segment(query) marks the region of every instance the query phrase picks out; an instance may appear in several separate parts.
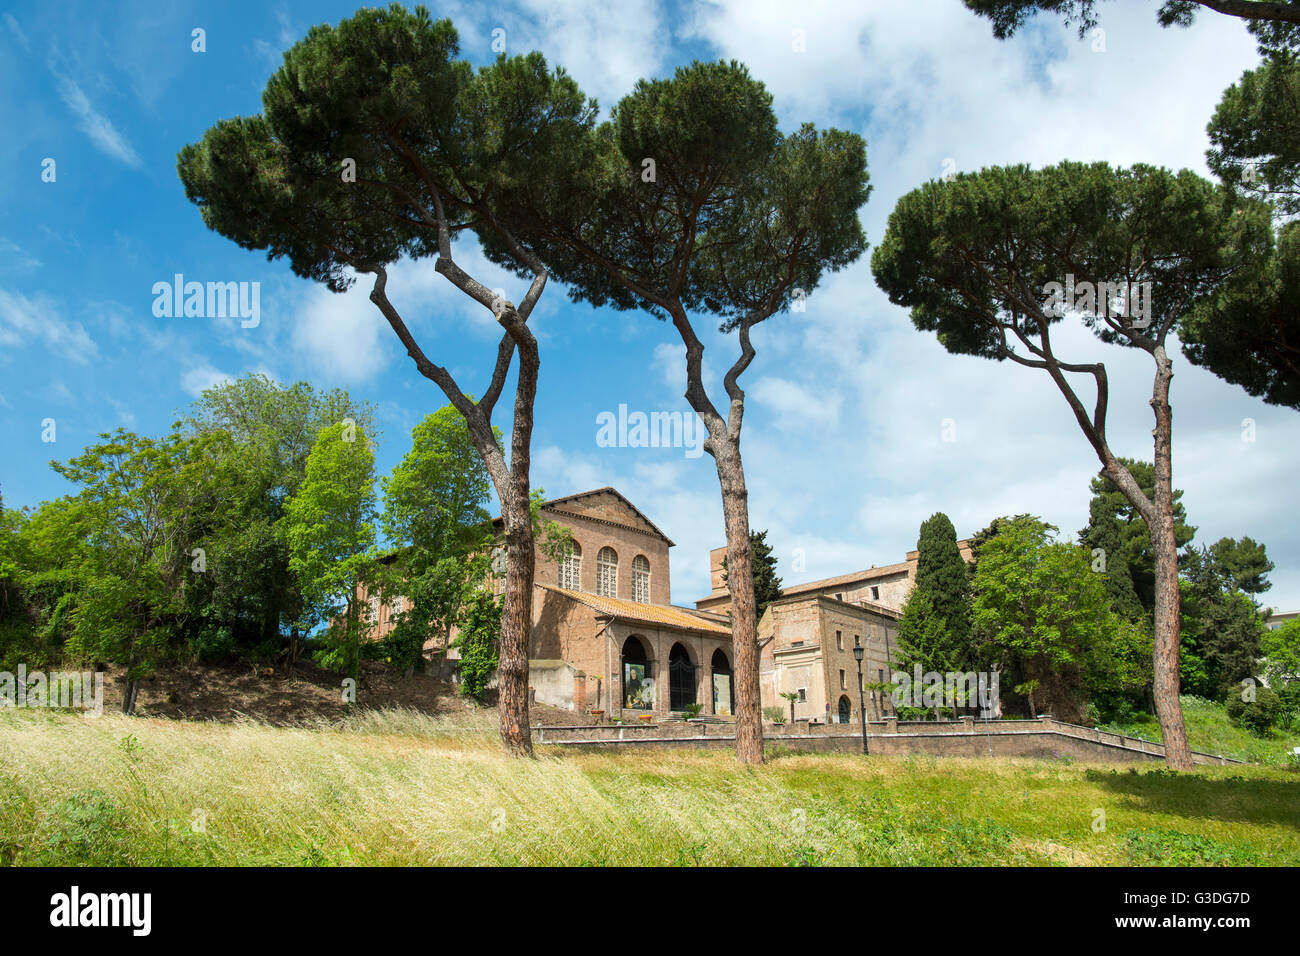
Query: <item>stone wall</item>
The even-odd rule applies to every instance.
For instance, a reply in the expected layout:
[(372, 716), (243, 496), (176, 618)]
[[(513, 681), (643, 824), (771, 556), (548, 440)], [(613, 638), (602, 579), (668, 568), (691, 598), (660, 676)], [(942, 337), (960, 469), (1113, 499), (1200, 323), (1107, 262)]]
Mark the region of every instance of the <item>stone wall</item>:
[[(1071, 758), (1079, 761), (1100, 763), (1164, 761), (1163, 746), (1134, 738), (1065, 723), (1049, 718), (978, 723), (967, 717), (954, 721), (877, 721), (868, 723), (868, 746), (872, 755), (923, 754), (952, 757), (1021, 757), (1047, 759)], [(730, 723), (715, 724), (699, 721), (677, 721), (660, 723), (604, 724), (575, 727), (534, 727), (535, 743), (580, 746), (619, 746), (731, 748), (735, 741)], [(766, 724), (763, 733), (768, 744), (802, 752), (861, 752), (862, 736), (844, 725), (818, 725), (799, 720), (792, 728)], [(1241, 762), (1217, 755), (1193, 753), (1198, 766)]]

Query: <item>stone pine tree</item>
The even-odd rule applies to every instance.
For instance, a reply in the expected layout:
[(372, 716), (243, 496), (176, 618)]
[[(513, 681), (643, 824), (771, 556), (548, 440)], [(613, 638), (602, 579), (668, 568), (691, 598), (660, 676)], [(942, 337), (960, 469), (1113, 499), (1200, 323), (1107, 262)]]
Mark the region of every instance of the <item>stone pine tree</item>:
[[(421, 374), (435, 384), (463, 417), (492, 480), (503, 516), (506, 571), (499, 672), (502, 741), (513, 754), (531, 754), (527, 701), (527, 637), (531, 616), (534, 544), (529, 511), (530, 451), (539, 363), (538, 343), (527, 322), (547, 282), (547, 272), (534, 250), (519, 243), (493, 202), (494, 190), (503, 184), (564, 193), (558, 160), (594, 121), (594, 108), (562, 70), (550, 72), (540, 54), (500, 59), (477, 71), (457, 55), (458, 37), (449, 20), (433, 21), (423, 6), (411, 13), (396, 5), (386, 10), (365, 9), (335, 26), (316, 26), (290, 50), (263, 92), (263, 113), (220, 122), (179, 155), (179, 175), (210, 228), (242, 245), (288, 259), (295, 273), (341, 293), (362, 275), (371, 282), (370, 297)], [(434, 270), (490, 314), (502, 329), (489, 384), (474, 402), (450, 373), (423, 350), (388, 290), (389, 268), (398, 261), (431, 259)], [(518, 306), (465, 272), (452, 257), (453, 239), (468, 230), (492, 238), (494, 248), (530, 282)], [(508, 460), (490, 422), (517, 353), (518, 360)]]
[[(1246, 20), (1265, 60), (1226, 91), (1208, 127), (1211, 146), (1206, 162), (1230, 193), (1271, 201), (1281, 219), (1294, 218), (1300, 211), (1300, 111), (1295, 107), (1300, 88), (1300, 1), (1262, 2), (1258, 0), (1166, 0), (1157, 11), (1161, 25), (1190, 25), (1199, 9), (1209, 10)], [(1252, 275), (1225, 286), (1215, 298), (1202, 304), (1184, 321), (1179, 337), (1186, 358), (1269, 403), (1300, 409), (1300, 239), (1300, 224), (1283, 225), (1274, 254), (1258, 257)], [(995, 37), (1010, 38), (1038, 11), (1063, 15), (1067, 23), (1077, 23), (1081, 38), (1098, 25), (1098, 0), (965, 0), (966, 7), (991, 21)]]
[[(1269, 248), (1269, 216), (1263, 204), (1230, 205), (1211, 184), (1187, 170), (1177, 173), (1145, 165), (1116, 170), (1107, 164), (1067, 163), (1036, 170), (1027, 166), (997, 167), (929, 183), (901, 198), (891, 214), (886, 236), (872, 258), (877, 282), (895, 304), (907, 306), (917, 329), (934, 332), (948, 351), (1014, 363), (1046, 374), (1061, 393), (1108, 477), (1147, 523), (1154, 562), (1154, 697), (1171, 768), (1192, 767), (1179, 698), (1179, 583), (1173, 500), (1170, 385), (1174, 372), (1166, 341), (1181, 319)], [(1082, 322), (1104, 342), (1141, 350), (1152, 358), (1153, 492), (1147, 493), (1111, 448), (1107, 431), (1109, 384), (1104, 362), (1070, 362), (1057, 354), (1050, 330), (1068, 316)], [(1077, 377), (1090, 378), (1096, 393), (1090, 410), (1076, 388)]]
[[(1163, 26), (1191, 26), (1198, 11), (1207, 10), (1248, 21), (1252, 33), (1257, 34), (1263, 47), (1283, 41), (1291, 35), (1300, 23), (1300, 3), (1295, 0), (1163, 0), (1157, 11), (1158, 22)], [(1040, 12), (1063, 15), (1066, 24), (1077, 24), (1080, 36), (1084, 36), (1098, 24), (1097, 10), (1100, 0), (963, 0), (967, 8), (991, 21), (995, 37), (1005, 39), (1015, 34), (1031, 17)]]
[(1250, 275), (1224, 286), (1212, 299), (1199, 305), (1183, 324), (1180, 337), (1184, 354), (1193, 363), (1205, 367), (1219, 377), (1270, 403), (1300, 410), (1300, 221), (1282, 225), (1274, 250), (1257, 261)]
[[(751, 531), (750, 538), (752, 569), (754, 586), (756, 619), (760, 619), (768, 606), (782, 595), (782, 580), (777, 574), (778, 561), (766, 539), (767, 530), (761, 532)], [(723, 581), (730, 587), (728, 579), (728, 561), (724, 555), (723, 564)]]
[[(1292, 48), (1264, 50), (1268, 59), (1226, 90), (1208, 126), (1207, 163), (1231, 195), (1268, 201), (1280, 226), (1272, 254), (1259, 260), (1251, 276), (1228, 286), (1188, 317), (1179, 333), (1184, 353), (1190, 360), (1269, 403), (1300, 410), (1300, 221), (1300, 114), (1295, 105), (1300, 94), (1300, 60)], [(1293, 42), (1300, 36), (1294, 29), (1289, 36)]]
[(921, 524), (918, 540), (918, 566), (914, 586), (904, 603), (897, 636), (901, 665), (907, 670), (920, 665), (922, 673), (964, 672), (972, 660), (969, 572), (957, 544), (955, 529), (945, 514), (937, 513)]
[[(868, 197), (865, 142), (858, 135), (833, 129), (818, 131), (809, 123), (788, 134), (778, 129), (770, 95), (741, 63), (697, 63), (678, 69), (672, 78), (639, 82), (569, 160), (565, 190), (514, 189), (497, 195), (511, 222), (529, 221), (528, 241), (576, 299), (624, 310), (640, 309), (671, 324), (685, 349), (686, 399), (708, 431), (703, 448), (713, 457), (720, 486), (732, 587), (733, 638), (736, 661), (737, 756), (744, 763), (763, 760), (756, 617), (746, 480), (740, 450), (746, 396), (739, 380), (757, 354), (750, 334), (761, 322), (786, 311), (800, 312), (825, 272), (838, 270), (858, 259), (867, 247), (857, 213)], [(717, 403), (706, 386), (699, 322), (718, 322), (721, 332), (735, 335), (738, 353), (722, 378), (723, 394)], [(510, 250), (497, 246), (507, 263)]]
[(1225, 91), (1207, 127), (1210, 146), (1205, 156), (1210, 169), (1231, 192), (1264, 200), (1274, 204), (1278, 214), (1287, 219), (1300, 215), (1300, 117), (1295, 104), (1300, 92), (1300, 63), (1294, 55), (1274, 55), (1255, 68), (1244, 72), (1239, 80)]

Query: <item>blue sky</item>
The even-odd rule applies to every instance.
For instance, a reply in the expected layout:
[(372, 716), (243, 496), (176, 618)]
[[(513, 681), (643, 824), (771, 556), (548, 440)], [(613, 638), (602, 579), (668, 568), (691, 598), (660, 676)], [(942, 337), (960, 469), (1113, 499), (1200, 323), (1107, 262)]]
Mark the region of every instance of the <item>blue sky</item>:
[[(252, 371), (349, 391), (376, 404), (383, 430), (377, 465), (386, 472), (408, 448), (410, 428), (444, 399), (418, 375), (364, 294), (332, 295), (206, 230), (175, 175), (175, 153), (220, 118), (260, 111), (260, 92), (284, 51), (313, 25), (353, 13), (353, 3), (215, 3), (16, 3), (0, 16), (0, 159), (0, 404), (0, 486), (7, 506), (31, 505), (67, 490), (47, 462), (72, 456), (99, 432), (121, 426), (156, 435), (205, 385)], [(607, 108), (641, 76), (661, 76), (693, 58), (740, 58), (771, 90), (785, 129), (807, 120), (865, 134), (874, 192), (862, 215), (870, 242), (878, 242), (896, 198), (946, 168), (1069, 159), (1156, 163), (1204, 172), (1205, 125), (1223, 89), (1256, 62), (1253, 43), (1239, 21), (1206, 13), (1192, 30), (1160, 30), (1151, 4), (1103, 4), (1102, 34), (1081, 42), (1057, 22), (1045, 19), (1003, 44), (956, 0), (854, 3), (522, 3), (433, 5), (457, 24), (466, 57), (486, 62), (494, 28), (503, 29), (511, 53), (540, 48)], [(1087, 521), (1087, 480), (1098, 466), (1058, 393), (1035, 372), (947, 354), (876, 290), (865, 258), (815, 291), (804, 314), (776, 317), (755, 335), (759, 356), (743, 380), (749, 395), (744, 445), (754, 527), (768, 529), (789, 583), (901, 560), (923, 519), (942, 509), (967, 536), (1001, 513), (1035, 512), (1073, 534)], [(685, 411), (680, 345), (668, 327), (641, 313), (614, 313), (572, 304), (556, 284), (533, 316), (543, 351), (534, 448), (534, 484), (557, 496), (612, 483), (673, 537), (673, 600), (685, 604), (707, 592), (707, 550), (724, 540), (713, 460), (688, 457), (682, 449), (600, 448), (595, 419), (604, 410)], [(1300, 538), (1293, 517), (1300, 448), (1300, 414), (1264, 405), (1176, 357), (1174, 472), (1201, 542), (1247, 534), (1265, 542), (1278, 566), (1268, 604), (1300, 607)], [(389, 288), (424, 347), (472, 392), (482, 392), (498, 336), (485, 315), (420, 262), (397, 268)], [(1149, 360), (1064, 330), (1057, 346), (1076, 360), (1104, 359), (1112, 372), (1111, 436), (1119, 454), (1150, 458)], [(178, 273), (190, 280), (260, 282), (261, 322), (247, 330), (236, 320), (155, 318), (151, 288)], [(462, 242), (457, 261), (518, 299), (523, 289)], [(716, 372), (731, 364), (735, 342), (709, 333), (705, 364)], [(206, 30), (206, 53), (190, 50), (194, 28)], [(55, 444), (40, 440), (47, 417), (58, 425)], [(40, 180), (46, 158), (56, 160), (56, 182)], [(1242, 441), (1245, 419), (1255, 422), (1255, 441)]]

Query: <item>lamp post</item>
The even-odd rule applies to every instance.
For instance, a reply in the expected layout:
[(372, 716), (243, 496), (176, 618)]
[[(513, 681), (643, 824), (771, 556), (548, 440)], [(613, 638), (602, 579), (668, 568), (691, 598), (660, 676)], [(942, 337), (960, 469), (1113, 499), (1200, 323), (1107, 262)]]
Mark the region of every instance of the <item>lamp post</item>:
[(869, 754), (866, 726), (866, 718), (865, 705), (863, 697), (862, 662), (865, 654), (865, 650), (860, 643), (855, 643), (853, 650), (853, 655), (857, 663), (862, 732), (863, 748), (864, 755)]

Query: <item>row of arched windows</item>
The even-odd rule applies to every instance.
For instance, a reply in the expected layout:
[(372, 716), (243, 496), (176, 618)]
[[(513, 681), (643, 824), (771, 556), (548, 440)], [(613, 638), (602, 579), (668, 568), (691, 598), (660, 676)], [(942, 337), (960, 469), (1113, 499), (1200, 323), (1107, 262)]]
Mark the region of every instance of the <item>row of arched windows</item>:
[[(606, 545), (598, 552), (596, 560), (596, 595), (618, 598), (618, 568), (619, 560), (616, 550)], [(559, 586), (571, 590), (580, 590), (582, 553), (581, 545), (573, 540), (566, 556), (561, 560), (559, 570)], [(632, 600), (642, 603), (650, 603), (650, 563), (644, 555), (638, 554), (632, 561), (632, 581), (633, 589)]]

